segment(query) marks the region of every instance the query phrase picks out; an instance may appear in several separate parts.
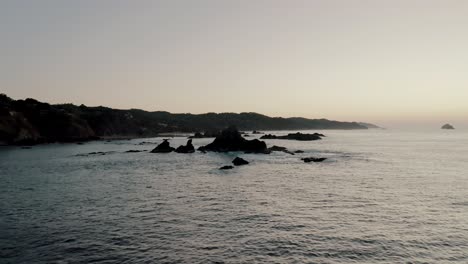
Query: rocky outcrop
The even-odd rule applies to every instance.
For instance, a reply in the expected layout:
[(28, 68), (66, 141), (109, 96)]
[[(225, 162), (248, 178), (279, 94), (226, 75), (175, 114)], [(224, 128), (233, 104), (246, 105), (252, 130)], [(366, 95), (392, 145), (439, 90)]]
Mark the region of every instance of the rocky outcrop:
[(167, 139), (163, 139), (165, 140), (154, 149), (150, 152), (153, 153), (169, 153), (175, 150), (174, 148), (170, 146), (170, 144)]
[(231, 162), (236, 166), (246, 165), (250, 163), (249, 162), (241, 158), (237, 157)]
[(205, 146), (199, 148), (200, 151), (226, 152), (235, 151), (242, 151), (248, 153), (269, 153), (265, 142), (261, 141), (257, 139), (252, 140), (248, 140), (242, 137), (237, 128), (233, 127), (229, 127), (221, 132), (221, 134), (215, 138), (213, 142)]
[(319, 133), (309, 134), (303, 134), (299, 132), (295, 133), (291, 133), (287, 135), (283, 136), (278, 136), (270, 134), (265, 135), (260, 138), (261, 139), (284, 139), (289, 140), (308, 141), (319, 140), (323, 137), (325, 137), (324, 135)]
[(234, 167), (229, 165), (228, 166), (224, 166), (219, 168), (219, 170), (227, 170), (235, 168)]
[(308, 158), (304, 158), (300, 159), (302, 160), (306, 163), (315, 162), (322, 162), (328, 158), (321, 158), (309, 157)]
[(446, 124), (442, 126), (441, 129), (446, 129), (451, 130), (455, 129), (452, 125), (448, 124)]
[(184, 145), (178, 147), (175, 151), (175, 152), (180, 153), (194, 153), (195, 151), (195, 149), (193, 145), (192, 146), (192, 141), (190, 138), (187, 142), (187, 143), (184, 147)]

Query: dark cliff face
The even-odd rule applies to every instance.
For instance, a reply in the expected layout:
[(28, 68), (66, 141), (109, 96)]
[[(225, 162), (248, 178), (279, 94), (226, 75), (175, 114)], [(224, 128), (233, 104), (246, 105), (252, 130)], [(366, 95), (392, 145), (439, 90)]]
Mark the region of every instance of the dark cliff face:
[(46, 142), (61, 142), (83, 140), (94, 138), (96, 134), (86, 121), (73, 113), (68, 112), (63, 109), (57, 108), (46, 103), (39, 102), (33, 99), (19, 100), (15, 101), (1, 94), (0, 99), (0, 141), (7, 144), (32, 144)]
[(209, 113), (196, 115), (190, 114), (173, 114), (166, 112), (149, 112), (135, 109), (127, 110), (121, 110), (102, 107), (88, 107), (83, 105), (79, 106), (68, 104), (52, 105), (32, 99), (20, 100), (14, 100), (0, 93), (0, 144), (29, 144), (51, 142), (66, 142), (93, 139), (99, 137), (146, 137), (155, 136), (159, 133), (166, 132), (186, 132), (209, 131), (219, 131), (226, 127), (233, 125), (242, 130), (269, 130), (302, 129), (367, 129), (367, 127), (354, 122), (341, 122), (322, 119), (288, 118), (274, 118), (254, 113), (242, 113), (238, 114), (232, 113)]

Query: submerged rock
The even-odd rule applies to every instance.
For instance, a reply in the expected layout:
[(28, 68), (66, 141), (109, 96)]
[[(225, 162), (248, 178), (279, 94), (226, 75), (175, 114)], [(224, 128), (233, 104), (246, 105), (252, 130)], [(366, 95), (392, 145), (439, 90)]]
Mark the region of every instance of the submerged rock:
[(241, 158), (237, 157), (231, 162), (236, 166), (246, 165), (250, 163), (249, 162)]
[(295, 133), (291, 133), (287, 135), (283, 136), (278, 136), (270, 134), (265, 135), (260, 138), (261, 139), (284, 139), (291, 140), (308, 141), (319, 140), (323, 137), (325, 137), (324, 135), (319, 133), (309, 134), (303, 134), (299, 132)]
[(303, 153), (305, 152), (301, 150), (297, 150), (293, 153)]
[(98, 155), (105, 155), (115, 153), (115, 151), (109, 151), (107, 152), (93, 152), (82, 154), (78, 154), (74, 156), (83, 156)]
[(175, 150), (172, 146), (171, 148), (169, 141), (168, 143), (168, 139), (163, 139), (165, 140), (154, 149), (150, 152), (153, 153), (169, 153)]
[(153, 145), (157, 143), (154, 142), (150, 142), (145, 141), (141, 142), (135, 145)]
[(180, 153), (194, 153), (195, 151), (195, 149), (193, 145), (192, 146), (192, 141), (190, 138), (187, 142), (187, 143), (184, 147), (183, 145), (178, 147), (175, 151), (175, 152)]
[(313, 162), (322, 162), (328, 158), (321, 158), (309, 157), (308, 158), (304, 158), (300, 159), (302, 160), (306, 163)]
[(234, 167), (229, 165), (228, 166), (224, 166), (218, 169), (221, 170), (227, 170), (235, 168)]
[(271, 147), (267, 150), (273, 151), (277, 151), (286, 153), (292, 155), (296, 155), (293, 152), (289, 151), (286, 147), (282, 147), (274, 145), (274, 146)]
[(455, 129), (451, 124), (450, 124), (446, 124), (442, 126), (441, 129), (452, 129), (450, 130)]
[(135, 153), (144, 152), (147, 150), (129, 150), (125, 151), (125, 153)]
[(216, 137), (213, 142), (205, 146), (200, 147), (199, 150), (202, 151), (227, 152), (232, 151), (243, 151), (247, 153), (269, 153), (265, 142), (261, 141), (257, 139), (252, 140), (248, 140), (242, 137), (237, 128), (233, 127), (229, 127), (228, 129), (222, 131), (220, 135)]

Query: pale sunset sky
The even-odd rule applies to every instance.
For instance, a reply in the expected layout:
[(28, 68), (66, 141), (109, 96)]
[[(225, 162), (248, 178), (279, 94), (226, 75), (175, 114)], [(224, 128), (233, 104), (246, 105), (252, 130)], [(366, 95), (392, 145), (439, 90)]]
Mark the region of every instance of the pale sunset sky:
[(468, 1), (464, 0), (310, 0), (306, 1), (278, 0), (206, 0), (168, 1), (70, 0), (2, 0), (0, 4), (0, 91), (15, 99), (33, 98), (52, 103), (72, 103), (93, 106), (102, 105), (111, 107), (198, 113), (211, 112), (256, 112), (272, 116), (322, 118), (346, 121), (366, 121), (386, 127), (413, 125), (438, 126), (448, 122), (458, 127), (468, 127)]

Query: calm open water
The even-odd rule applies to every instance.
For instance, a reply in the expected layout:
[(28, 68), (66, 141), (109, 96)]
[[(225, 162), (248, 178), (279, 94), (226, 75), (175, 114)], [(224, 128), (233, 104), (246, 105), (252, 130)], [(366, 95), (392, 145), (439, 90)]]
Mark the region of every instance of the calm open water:
[[(160, 144), (161, 138), (78, 144), (53, 144), (24, 149), (17, 147), (0, 147), (0, 263), (307, 263), (468, 263), (468, 133), (459, 131), (405, 132), (386, 130), (363, 131), (321, 131), (328, 136), (322, 141), (304, 142), (281, 140), (267, 140), (268, 146), (277, 145), (307, 152), (293, 156), (280, 152), (267, 155), (232, 153), (228, 154), (210, 153), (179, 154), (123, 153), (128, 150), (151, 150), (155, 145), (137, 145), (144, 140)], [(219, 166), (227, 165), (237, 154), (252, 163), (229, 171), (218, 171)], [(299, 158), (308, 156), (329, 157), (324, 163), (303, 163)], [(173, 146), (185, 144), (186, 138), (175, 138), (170, 141)], [(194, 139), (195, 147), (209, 143), (213, 139)], [(96, 151), (111, 152), (104, 155), (78, 155)]]

